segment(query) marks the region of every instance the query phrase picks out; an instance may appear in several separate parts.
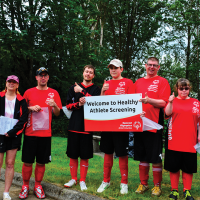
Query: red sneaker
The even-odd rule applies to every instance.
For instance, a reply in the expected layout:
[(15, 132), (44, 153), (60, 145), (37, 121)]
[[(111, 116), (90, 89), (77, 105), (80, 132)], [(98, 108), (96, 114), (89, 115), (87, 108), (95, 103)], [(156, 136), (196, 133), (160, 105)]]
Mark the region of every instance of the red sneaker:
[(45, 197), (45, 195), (43, 189), (41, 185), (38, 185), (33, 188), (35, 189), (33, 189), (35, 194), (37, 198), (42, 199), (46, 198)]
[(27, 185), (22, 185), (22, 188), (20, 193), (19, 196), (20, 199), (26, 199), (28, 196), (29, 190), (29, 186)]

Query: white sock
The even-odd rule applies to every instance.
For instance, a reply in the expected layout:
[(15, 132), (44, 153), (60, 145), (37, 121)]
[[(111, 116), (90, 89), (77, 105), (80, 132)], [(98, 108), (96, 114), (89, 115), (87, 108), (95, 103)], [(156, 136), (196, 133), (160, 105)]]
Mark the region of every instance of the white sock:
[(5, 196), (9, 196), (9, 192), (4, 192), (3, 195)]

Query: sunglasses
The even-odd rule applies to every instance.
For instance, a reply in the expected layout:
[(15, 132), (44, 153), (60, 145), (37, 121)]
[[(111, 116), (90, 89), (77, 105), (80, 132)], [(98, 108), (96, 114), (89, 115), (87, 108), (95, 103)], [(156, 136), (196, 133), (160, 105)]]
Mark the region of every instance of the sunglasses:
[(183, 87), (185, 88), (181, 87), (177, 89), (181, 90), (180, 91), (186, 90), (186, 91), (190, 89), (190, 87)]

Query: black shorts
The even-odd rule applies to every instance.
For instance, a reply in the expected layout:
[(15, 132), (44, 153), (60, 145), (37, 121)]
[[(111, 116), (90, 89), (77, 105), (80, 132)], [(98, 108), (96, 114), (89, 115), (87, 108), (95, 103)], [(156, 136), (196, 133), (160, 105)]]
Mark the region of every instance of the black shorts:
[(22, 153), (22, 162), (29, 163), (34, 163), (35, 161), (35, 156), (36, 158), (36, 162), (40, 164), (45, 164), (51, 162), (51, 137), (42, 137), (28, 136), (24, 136), (24, 139)]
[(108, 154), (113, 154), (115, 152), (117, 157), (120, 157), (128, 155), (129, 143), (129, 132), (102, 132), (101, 135), (100, 150), (105, 153)]
[(0, 135), (0, 153), (3, 153), (9, 150), (15, 149), (19, 149), (17, 150), (19, 151), (21, 147), (21, 142), (22, 134), (18, 135), (14, 137), (7, 137), (3, 135)]
[(162, 162), (162, 130), (157, 130), (157, 133), (149, 132), (150, 131), (139, 132), (135, 132), (134, 135), (134, 160), (143, 161), (145, 161), (149, 163), (158, 163)]
[(182, 152), (170, 150), (166, 149), (165, 152), (164, 169), (166, 170), (174, 173), (179, 171), (180, 170), (181, 170), (186, 173), (196, 173), (197, 171), (197, 153)]
[(82, 159), (88, 159), (93, 158), (93, 138), (92, 134), (85, 134), (73, 132), (68, 131), (67, 149), (66, 153), (69, 158), (76, 159), (79, 157)]

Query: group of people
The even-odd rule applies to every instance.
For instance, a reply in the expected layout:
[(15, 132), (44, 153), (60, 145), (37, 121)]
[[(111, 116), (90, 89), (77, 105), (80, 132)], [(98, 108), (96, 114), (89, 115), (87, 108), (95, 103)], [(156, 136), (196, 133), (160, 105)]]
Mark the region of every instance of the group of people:
[[(190, 82), (186, 79), (182, 78), (178, 80), (175, 86), (175, 90), (179, 96), (175, 97), (174, 93), (170, 96), (171, 92), (169, 84), (165, 78), (157, 75), (160, 68), (159, 61), (156, 57), (150, 57), (145, 65), (146, 71), (146, 76), (137, 80), (135, 84), (129, 79), (122, 77), (123, 65), (121, 61), (117, 59), (111, 60), (108, 66), (112, 79), (104, 82), (102, 89), (92, 83), (95, 76), (95, 68), (91, 65), (86, 65), (83, 70), (83, 82), (74, 84), (68, 91), (66, 105), (67, 109), (73, 111), (69, 121), (67, 147), (66, 153), (70, 160), (69, 167), (70, 165), (71, 180), (63, 185), (68, 188), (77, 184), (77, 180), (78, 158), (80, 157), (80, 178), (79, 183), (82, 191), (87, 190), (86, 179), (89, 164), (88, 160), (93, 157), (93, 141), (92, 133), (84, 131), (84, 113), (83, 106), (86, 102), (85, 97), (89, 96), (110, 95), (120, 95), (127, 94), (142, 93), (141, 101), (143, 105), (143, 110), (146, 117), (155, 122), (163, 125), (164, 116), (169, 119), (168, 134), (166, 138), (164, 168), (170, 172), (171, 190), (169, 197), (171, 200), (179, 198), (178, 187), (180, 172), (182, 169), (183, 187), (184, 196), (186, 200), (193, 200), (190, 190), (191, 190), (193, 173), (197, 173), (197, 155), (193, 145), (200, 141), (200, 136), (197, 137), (197, 125), (200, 121), (199, 110), (199, 101), (189, 96), (191, 88)], [(19, 80), (15, 75), (7, 76), (5, 91), (0, 93), (0, 115), (11, 118), (18, 119), (17, 124), (9, 131), (4, 135), (0, 135), (0, 169), (3, 162), (4, 152), (6, 156), (5, 189), (3, 196), (3, 200), (10, 200), (9, 192), (14, 174), (14, 168), (15, 156), (21, 145), (21, 134), (24, 128), (25, 132), (22, 153), (22, 159), (23, 165), (22, 170), (23, 184), (22, 189), (19, 195), (20, 200), (28, 197), (29, 189), (29, 182), (32, 172), (32, 165), (36, 159), (34, 192), (38, 198), (46, 198), (41, 184), (45, 171), (45, 164), (51, 161), (51, 127), (52, 113), (58, 117), (62, 108), (60, 97), (57, 91), (48, 87), (49, 73), (47, 69), (43, 67), (36, 71), (37, 86), (26, 91), (22, 97), (18, 92)], [(153, 177), (154, 186), (152, 190), (152, 196), (161, 196), (162, 166), (162, 130), (149, 130), (151, 131), (134, 132), (134, 159), (140, 161), (139, 166), (139, 172), (140, 184), (135, 192), (141, 194), (145, 193), (149, 188), (148, 184), (150, 163), (152, 163)], [(113, 157), (114, 151), (119, 160), (119, 166), (121, 174), (120, 194), (128, 194), (128, 156), (129, 132), (101, 132), (100, 150), (104, 153), (103, 178), (102, 182), (97, 190), (98, 194), (110, 187), (111, 172), (113, 164)]]

